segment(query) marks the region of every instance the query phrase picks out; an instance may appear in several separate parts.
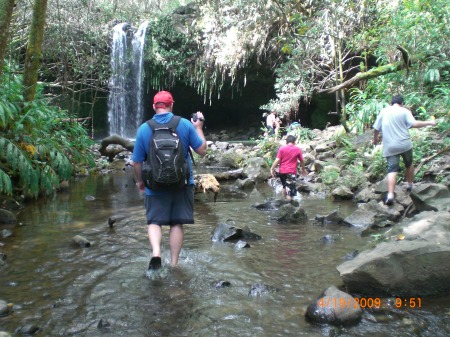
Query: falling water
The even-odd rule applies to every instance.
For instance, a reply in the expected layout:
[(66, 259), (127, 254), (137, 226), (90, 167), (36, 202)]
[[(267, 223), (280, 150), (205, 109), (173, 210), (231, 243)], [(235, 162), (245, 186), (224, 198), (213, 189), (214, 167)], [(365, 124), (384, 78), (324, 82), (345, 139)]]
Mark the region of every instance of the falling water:
[(134, 132), (133, 133), (133, 138), (136, 133), (137, 129), (141, 123), (144, 115), (143, 96), (143, 63), (144, 55), (145, 35), (148, 25), (148, 21), (144, 21), (140, 26), (138, 30), (134, 35), (132, 43), (133, 54), (132, 71), (134, 82), (134, 101), (131, 106), (135, 107), (135, 124), (134, 122), (135, 129), (130, 131)]
[(142, 98), (143, 94), (143, 59), (145, 40), (145, 33), (149, 23), (146, 21), (140, 25), (139, 30), (132, 36), (131, 47), (127, 38), (127, 33), (131, 28), (128, 23), (122, 23), (115, 26), (114, 29), (111, 59), (111, 77), (109, 83), (108, 118), (111, 135), (116, 134), (122, 137), (131, 139), (135, 137), (136, 131), (143, 119), (143, 102)]

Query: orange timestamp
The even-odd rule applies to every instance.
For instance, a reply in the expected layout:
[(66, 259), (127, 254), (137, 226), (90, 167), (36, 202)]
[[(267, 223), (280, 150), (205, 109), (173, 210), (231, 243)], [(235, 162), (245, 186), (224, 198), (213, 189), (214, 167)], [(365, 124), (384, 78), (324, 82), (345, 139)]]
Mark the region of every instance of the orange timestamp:
[(341, 309), (348, 308), (380, 308), (381, 304), (381, 298), (375, 297), (348, 298), (344, 297), (340, 298), (334, 297), (326, 297), (328, 296), (320, 298), (317, 302), (317, 306), (324, 308), (343, 308)]
[(398, 308), (403, 308), (401, 307), (408, 308), (421, 308), (422, 306), (422, 298), (418, 297), (414, 297), (406, 298), (396, 297), (395, 300), (395, 307)]

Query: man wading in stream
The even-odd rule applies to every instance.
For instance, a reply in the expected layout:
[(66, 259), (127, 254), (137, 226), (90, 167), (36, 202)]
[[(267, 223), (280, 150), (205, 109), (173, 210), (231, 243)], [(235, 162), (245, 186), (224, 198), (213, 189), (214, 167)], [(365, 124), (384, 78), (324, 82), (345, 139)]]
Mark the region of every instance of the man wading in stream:
[[(184, 238), (184, 234), (182, 224), (194, 224), (193, 214), (194, 196), (194, 183), (191, 160), (189, 156), (189, 148), (193, 149), (198, 155), (205, 156), (207, 147), (203, 129), (204, 115), (198, 111), (189, 123), (188, 119), (181, 118), (175, 132), (181, 141), (183, 147), (184, 157), (187, 161), (190, 174), (188, 181), (180, 187), (154, 190), (144, 186), (142, 171), (143, 164), (149, 152), (149, 143), (154, 133), (148, 122), (143, 124), (138, 129), (132, 157), (134, 169), (137, 180), (137, 188), (146, 194), (145, 200), (146, 216), (148, 227), (148, 235), (152, 251), (152, 257), (149, 264), (149, 270), (155, 270), (161, 268), (161, 254), (162, 226), (170, 226), (169, 235), (169, 242), (172, 267), (177, 265)], [(155, 125), (170, 123), (174, 115), (172, 111), (174, 102), (170, 92), (160, 91), (154, 97), (153, 104)]]

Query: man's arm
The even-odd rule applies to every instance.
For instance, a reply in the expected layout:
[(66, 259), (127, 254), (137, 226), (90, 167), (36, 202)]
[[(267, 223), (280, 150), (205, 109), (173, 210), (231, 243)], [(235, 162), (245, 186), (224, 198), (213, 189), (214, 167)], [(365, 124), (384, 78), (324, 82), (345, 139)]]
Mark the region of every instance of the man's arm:
[(275, 177), (275, 168), (279, 165), (280, 161), (280, 159), (278, 158), (276, 158), (272, 165), (270, 170), (272, 177)]
[(197, 114), (197, 121), (194, 122), (192, 118), (191, 121), (198, 135), (203, 141), (202, 145), (196, 149), (194, 150), (198, 155), (202, 156), (206, 155), (207, 149), (206, 139), (204, 135), (203, 130), (204, 117), (202, 113), (203, 112), (198, 111)]
[(374, 130), (373, 145), (377, 145), (379, 140), (380, 131), (379, 131), (375, 129)]
[(144, 183), (142, 179), (142, 163), (140, 162), (134, 162), (133, 165), (134, 171), (136, 178), (137, 182), (136, 184), (139, 190), (139, 191), (143, 192), (145, 191), (145, 187)]
[(434, 126), (436, 125), (436, 121), (433, 119), (434, 120), (424, 121), (414, 121), (416, 122), (411, 125), (411, 128), (420, 128), (428, 126)]
[(302, 172), (301, 171), (302, 176), (307, 176), (307, 172), (305, 168), (304, 161), (305, 160), (301, 160), (300, 162), (301, 166)]

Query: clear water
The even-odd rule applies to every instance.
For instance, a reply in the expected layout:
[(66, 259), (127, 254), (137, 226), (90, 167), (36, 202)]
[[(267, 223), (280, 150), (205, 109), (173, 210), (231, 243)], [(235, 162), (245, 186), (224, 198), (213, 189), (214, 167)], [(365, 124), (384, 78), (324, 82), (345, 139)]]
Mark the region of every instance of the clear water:
[[(0, 250), (8, 255), (7, 264), (0, 269), (0, 299), (14, 304), (14, 313), (0, 319), (0, 330), (12, 333), (20, 326), (32, 324), (41, 328), (34, 336), (364, 336), (450, 336), (450, 299), (422, 299), (422, 308), (378, 312), (365, 310), (362, 322), (353, 327), (339, 328), (326, 325), (313, 325), (305, 321), (304, 316), (307, 307), (323, 290), (332, 285), (341, 286), (341, 280), (336, 269), (346, 253), (362, 247), (372, 238), (362, 237), (349, 227), (316, 225), (312, 222), (316, 214), (325, 214), (337, 208), (344, 217), (356, 207), (350, 203), (335, 203), (319, 195), (301, 196), (298, 201), (305, 208), (309, 220), (301, 224), (278, 224), (271, 213), (258, 210), (251, 205), (273, 197), (275, 193), (269, 185), (262, 184), (247, 192), (237, 191), (224, 184), (215, 205), (212, 195), (198, 195), (195, 208), (196, 224), (185, 226), (185, 240), (179, 268), (168, 268), (169, 256), (166, 231), (164, 235), (163, 260), (164, 267), (157, 276), (145, 277), (150, 255), (144, 214), (143, 199), (134, 186), (132, 171), (112, 175), (85, 178), (71, 183), (70, 191), (58, 193), (51, 198), (30, 203), (19, 215), (21, 225), (14, 228), (14, 236), (0, 241)], [(212, 243), (211, 233), (218, 223), (230, 221), (262, 236), (262, 240), (250, 243), (252, 248), (236, 251), (233, 243)], [(251, 284), (262, 283), (276, 287), (279, 291), (256, 297), (248, 296)], [(93, 244), (88, 248), (75, 247), (71, 242), (74, 235), (85, 236)], [(321, 239), (328, 234), (334, 234), (338, 239), (332, 243), (324, 243)], [(230, 281), (231, 287), (216, 289), (218, 281)], [(109, 216), (119, 218), (111, 230), (107, 224)], [(110, 326), (98, 328), (100, 321)]]

